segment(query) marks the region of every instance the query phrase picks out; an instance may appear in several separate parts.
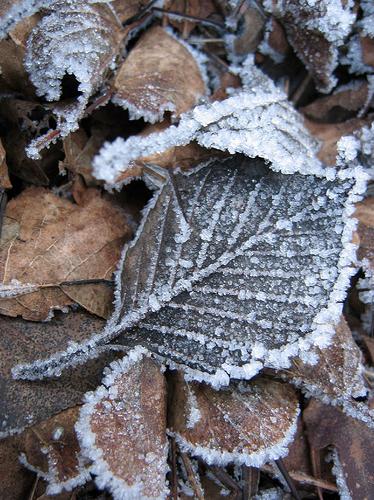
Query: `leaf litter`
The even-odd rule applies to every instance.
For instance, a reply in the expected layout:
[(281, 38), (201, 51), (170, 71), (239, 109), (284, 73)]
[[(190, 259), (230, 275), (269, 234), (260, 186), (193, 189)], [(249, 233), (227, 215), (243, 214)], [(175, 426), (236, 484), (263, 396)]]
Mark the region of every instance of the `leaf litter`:
[[(97, 489), (106, 489), (114, 498), (285, 498), (322, 497), (322, 492), (339, 493), (342, 498), (371, 497), (372, 462), (367, 448), (372, 432), (372, 283), (371, 200), (368, 196), (353, 213), (373, 172), (372, 95), (373, 51), (372, 8), (369, 2), (327, 1), (247, 2), (39, 1), (4, 2), (0, 8), (0, 98), (2, 228), (2, 308), (17, 319), (1, 316), (1, 431), (4, 438), (0, 451), (6, 458), (4, 481), (10, 499), (28, 490), (32, 499), (68, 490), (79, 497), (97, 496)], [(115, 308), (107, 323), (91, 314), (108, 317), (115, 266)], [(64, 240), (57, 250), (44, 250), (51, 233)], [(137, 232), (120, 254), (120, 249), (140, 221)], [(114, 359), (99, 387), (100, 371)], [(19, 483), (11, 481), (7, 468), (15, 472)], [(110, 196), (100, 194), (103, 186), (114, 191)], [(83, 270), (69, 279), (69, 269)], [(76, 407), (86, 392), (81, 411)], [(24, 467), (15, 463), (17, 452)]]

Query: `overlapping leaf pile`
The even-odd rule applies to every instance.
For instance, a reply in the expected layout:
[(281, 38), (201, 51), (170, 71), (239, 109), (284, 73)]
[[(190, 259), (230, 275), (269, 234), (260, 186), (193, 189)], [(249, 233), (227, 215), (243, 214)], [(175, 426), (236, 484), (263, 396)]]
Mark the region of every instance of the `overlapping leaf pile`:
[(0, 314), (0, 459), (0, 474), (4, 498), (64, 498), (67, 491), (79, 498), (96, 498), (100, 488), (116, 499), (145, 498), (286, 498), (289, 491), (296, 498), (322, 498), (325, 492), (356, 499), (373, 497), (374, 472), (371, 446), (374, 424), (372, 401), (374, 351), (372, 309), (373, 294), (373, 207), (370, 183), (374, 169), (373, 98), (374, 36), (372, 3), (362, 0), (357, 4), (340, 0), (254, 2), (105, 0), (20, 0), (0, 5)]

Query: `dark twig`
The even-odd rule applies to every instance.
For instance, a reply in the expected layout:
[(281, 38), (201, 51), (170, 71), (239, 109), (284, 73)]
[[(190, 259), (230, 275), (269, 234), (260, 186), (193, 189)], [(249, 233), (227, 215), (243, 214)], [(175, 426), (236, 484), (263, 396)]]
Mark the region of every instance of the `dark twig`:
[(152, 7), (156, 2), (158, 0), (152, 0), (145, 6), (141, 9), (133, 16), (129, 18), (121, 24), (124, 27), (128, 26), (142, 19), (146, 13), (147, 14), (150, 11)]
[(250, 467), (243, 465), (242, 468), (243, 493), (243, 500), (248, 500), (257, 494), (258, 490), (259, 483), (260, 477), (260, 470), (254, 467)]
[(171, 499), (176, 500), (178, 499), (178, 491), (177, 468), (177, 455), (176, 444), (175, 440), (172, 436), (170, 439), (170, 444), (171, 466), (171, 477), (170, 486), (171, 484), (170, 491)]
[(229, 474), (222, 468), (215, 466), (210, 466), (209, 468), (211, 471), (221, 483), (235, 494), (237, 499), (241, 498), (241, 491), (239, 486)]
[(294, 482), (290, 475), (289, 474), (281, 458), (277, 459), (279, 460), (275, 460), (275, 463), (287, 484), (290, 489), (291, 493), (296, 500), (301, 500), (301, 497), (300, 497)]
[(176, 11), (172, 11), (157, 7), (152, 7), (152, 11), (161, 13), (167, 16), (195, 22), (208, 26), (213, 27), (221, 31), (225, 31), (225, 24), (214, 21), (187, 14), (181, 13)]
[(190, 458), (184, 453), (180, 451), (180, 455), (183, 462), (183, 464), (186, 470), (187, 476), (191, 486), (194, 491), (195, 497), (193, 497), (199, 500), (204, 500), (204, 495), (198, 480), (195, 475), (195, 471), (193, 469)]

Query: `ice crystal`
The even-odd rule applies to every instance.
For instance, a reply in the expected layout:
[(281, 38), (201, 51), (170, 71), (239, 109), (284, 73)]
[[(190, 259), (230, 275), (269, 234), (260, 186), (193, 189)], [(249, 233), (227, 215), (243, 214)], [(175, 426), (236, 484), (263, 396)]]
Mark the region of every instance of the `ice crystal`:
[(115, 312), (104, 331), (80, 345), (75, 345), (48, 360), (18, 367), (13, 371), (17, 377), (36, 379), (46, 375), (59, 374), (65, 366), (85, 360), (96, 353), (97, 347), (117, 337), (117, 342), (129, 346), (141, 344), (173, 364), (183, 365), (190, 378), (207, 381), (216, 386), (227, 384), (230, 377), (250, 379), (264, 367), (289, 367), (290, 357), (307, 352), (311, 345), (326, 346), (334, 332), (334, 326), (339, 319), (347, 285), (354, 270), (351, 266), (355, 256), (355, 246), (350, 243), (354, 225), (351, 219), (352, 205), (366, 182), (354, 171), (327, 169), (326, 176), (278, 173), (268, 168), (263, 160), (253, 160), (239, 154), (224, 160), (215, 160), (187, 174), (179, 173), (169, 177), (146, 208), (143, 221), (134, 240), (124, 251), (117, 276)]

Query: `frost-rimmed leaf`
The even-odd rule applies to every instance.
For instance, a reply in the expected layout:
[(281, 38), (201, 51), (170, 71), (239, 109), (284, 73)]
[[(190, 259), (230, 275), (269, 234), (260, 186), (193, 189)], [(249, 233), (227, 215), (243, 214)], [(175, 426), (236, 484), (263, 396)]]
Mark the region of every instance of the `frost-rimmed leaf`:
[(132, 351), (124, 358), (111, 364), (102, 383), (93, 393), (87, 393), (85, 397), (86, 401), (80, 412), (80, 417), (76, 425), (76, 432), (81, 445), (82, 454), (93, 461), (91, 472), (96, 475), (97, 487), (109, 489), (114, 499), (128, 499), (132, 498), (157, 499), (165, 498), (168, 492), (166, 484), (168, 445), (166, 435), (166, 384), (159, 365), (151, 359), (145, 350), (137, 348)]
[(192, 108), (206, 92), (203, 62), (205, 57), (169, 32), (156, 25), (144, 34), (125, 60), (119, 70), (114, 81), (115, 92), (112, 99), (115, 104), (129, 110), (130, 117), (134, 119), (143, 118), (147, 121), (154, 123), (161, 120), (166, 111), (170, 111), (176, 117)]
[(46, 495), (55, 495), (65, 491), (70, 491), (76, 487), (84, 484), (91, 479), (89, 462), (81, 456), (78, 442), (74, 430), (74, 425), (80, 412), (78, 406), (62, 412), (55, 416), (27, 430), (23, 435), (23, 451), (20, 457), (20, 462), (31, 471), (35, 472), (47, 482)]
[[(74, 75), (79, 85), (77, 90), (80, 94), (75, 103), (55, 107), (55, 112), (58, 132), (62, 138), (78, 127), (78, 121), (82, 116), (90, 96), (98, 87), (106, 70), (114, 65), (115, 59), (121, 38), (119, 22), (112, 9), (104, 2), (99, 1), (94, 4), (80, 0), (54, 0), (49, 6), (49, 11), (32, 31), (28, 40), (25, 62), (25, 66), (38, 95), (43, 96), (49, 101), (56, 101), (60, 99), (62, 92), (62, 81), (65, 75)], [(28, 155), (33, 158), (39, 158), (39, 150), (43, 142), (47, 142), (50, 130), (46, 135), (33, 141), (27, 148)]]
[(277, 459), (288, 454), (288, 446), (294, 437), (299, 409), (296, 392), (288, 385), (265, 379), (259, 379), (254, 382), (247, 383), (231, 384), (228, 388), (217, 391), (208, 385), (196, 383), (188, 383), (183, 380), (183, 375), (179, 373), (174, 377), (173, 404), (169, 418), (170, 431), (183, 451), (187, 451), (201, 458), (208, 463), (222, 466), (230, 463), (243, 464), (249, 466), (259, 467), (268, 461)]
[(362, 354), (352, 337), (349, 327), (343, 317), (342, 317), (336, 329), (331, 345), (323, 349), (316, 349), (318, 362), (313, 365), (308, 365), (294, 358), (291, 369), (285, 372), (285, 378), (295, 385), (303, 390), (307, 397), (314, 397), (325, 403), (340, 406), (345, 413), (364, 422), (371, 427), (374, 427), (374, 419), (367, 405), (357, 401), (353, 398), (364, 397), (367, 393), (367, 389), (363, 375), (364, 367), (362, 363)]
[(266, 2), (266, 6), (284, 25), (289, 41), (297, 54), (315, 79), (319, 91), (329, 93), (338, 82), (332, 74), (338, 64), (338, 48), (343, 44), (345, 39), (349, 34), (355, 19), (352, 9), (352, 2), (345, 2), (341, 0), (318, 0), (313, 2), (292, 0), (278, 0), (274, 2)]
[(352, 204), (365, 187), (365, 175), (360, 171), (326, 170), (327, 178), (300, 174), (286, 175), (272, 171), (263, 161), (237, 155), (222, 161), (216, 160), (193, 171), (170, 176), (148, 205), (136, 236), (124, 252), (117, 277), (115, 311), (105, 330), (87, 341), (47, 360), (40, 360), (28, 366), (17, 366), (13, 372), (16, 377), (36, 379), (48, 373), (59, 374), (65, 366), (88, 359), (98, 346), (120, 335), (118, 342), (128, 346), (141, 344), (169, 361), (183, 365), (191, 378), (210, 381), (215, 386), (227, 384), (230, 377), (251, 378), (264, 367), (282, 368), (290, 366), (290, 357), (298, 355), (307, 362), (310, 346), (326, 347), (334, 333), (334, 325), (339, 321), (346, 288), (354, 271), (355, 245), (350, 243), (354, 221), (350, 219)]
[(240, 68), (232, 69), (241, 75), (243, 83), (243, 91), (237, 91), (230, 97), (222, 101), (195, 107), (191, 112), (182, 114), (178, 126), (172, 126), (161, 132), (142, 137), (138, 136), (127, 139), (118, 138), (112, 143), (105, 144), (93, 163), (95, 176), (103, 180), (110, 186), (116, 183), (123, 169), (129, 165), (132, 160), (162, 152), (170, 148), (187, 144), (194, 140), (204, 147), (243, 153), (250, 157), (260, 157), (270, 162), (274, 170), (286, 173), (300, 172), (325, 175), (321, 164), (315, 157), (318, 147), (317, 143), (306, 130), (299, 114), (287, 100), (286, 94), (274, 85), (271, 79), (254, 66), (253, 57), (249, 56)]

